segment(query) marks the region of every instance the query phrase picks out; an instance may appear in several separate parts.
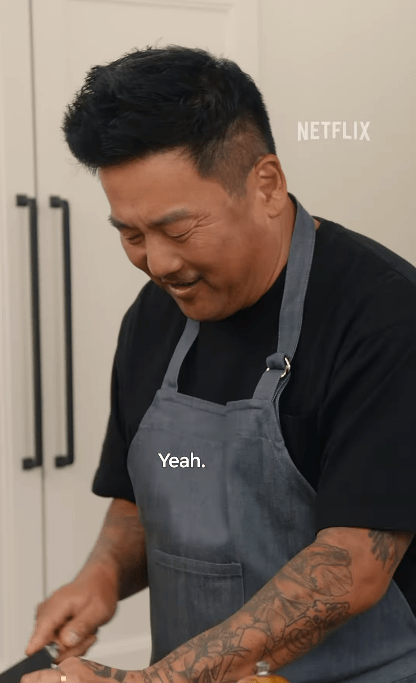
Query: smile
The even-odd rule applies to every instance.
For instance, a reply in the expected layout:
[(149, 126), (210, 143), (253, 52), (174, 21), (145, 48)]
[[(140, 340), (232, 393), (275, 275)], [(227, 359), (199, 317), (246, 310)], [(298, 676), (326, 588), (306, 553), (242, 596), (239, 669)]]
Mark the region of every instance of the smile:
[(174, 284), (169, 284), (169, 289), (175, 293), (175, 295), (180, 297), (184, 296), (192, 290), (194, 290), (196, 286), (202, 278), (200, 278), (192, 283)]

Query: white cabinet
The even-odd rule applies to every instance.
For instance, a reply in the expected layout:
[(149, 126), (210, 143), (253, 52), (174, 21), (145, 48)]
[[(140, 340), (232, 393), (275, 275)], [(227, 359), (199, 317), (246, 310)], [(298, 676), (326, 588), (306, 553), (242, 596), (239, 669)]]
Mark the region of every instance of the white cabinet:
[(1, 484), (0, 513), (0, 570), (1, 574), (0, 615), (0, 663), (5, 665), (22, 656), (23, 640), (33, 620), (35, 605), (43, 596), (43, 474), (40, 468), (23, 471), (22, 460), (35, 455), (35, 423), (34, 419), (32, 337), (31, 319), (32, 313), (29, 226), (29, 209), (16, 207), (16, 196), (22, 193), (35, 198), (35, 152), (33, 122), (33, 104), (31, 70), (30, 21), (27, 0), (17, 0), (6, 8), (6, 3), (1, 3), (0, 30), (0, 397), (0, 480)]
[[(35, 605), (60, 586), (71, 581), (83, 565), (99, 533), (110, 500), (92, 495), (91, 484), (99, 459), (109, 411), (111, 367), (121, 318), (148, 278), (127, 260), (116, 233), (107, 223), (108, 205), (99, 181), (78, 167), (66, 146), (60, 128), (65, 107), (83, 83), (86, 72), (91, 66), (111, 61), (134, 48), (172, 43), (201, 47), (232, 58), (253, 77), (257, 77), (257, 3), (253, 0), (239, 2), (106, 0), (0, 0), (0, 496), (0, 671), (21, 658), (32, 630)], [(99, 641), (85, 656), (121, 668), (141, 668), (148, 664), (150, 649), (148, 591), (121, 602), (114, 620), (100, 630)], [(32, 333), (33, 297), (30, 239), (30, 206), (17, 206), (17, 194), (37, 201), (42, 401), (42, 446), (43, 466), (24, 470), (22, 459), (35, 456), (35, 420), (33, 338)], [(63, 210), (49, 205), (53, 195), (69, 203), (71, 254), (74, 464), (56, 468), (55, 456), (68, 454), (67, 431), (67, 392), (63, 239)]]

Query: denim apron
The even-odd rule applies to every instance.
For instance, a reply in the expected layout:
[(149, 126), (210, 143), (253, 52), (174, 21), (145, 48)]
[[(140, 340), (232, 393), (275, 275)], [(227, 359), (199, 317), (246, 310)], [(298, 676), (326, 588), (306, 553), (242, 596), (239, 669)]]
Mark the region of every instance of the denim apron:
[[(279, 421), (279, 399), (290, 377), (290, 364), (295, 355), (302, 324), (303, 308), (315, 243), (315, 222), (294, 196), (290, 195), (296, 203), (296, 217), (287, 269), (280, 315), (278, 349), (266, 359), (266, 367), (252, 398), (221, 405), (179, 393), (178, 380), (180, 368), (199, 331), (199, 322), (189, 319), (169, 364), (162, 386), (142, 420), (128, 453), (128, 470), (133, 486), (140, 519), (145, 529), (150, 593), (152, 646), (151, 664), (157, 662), (180, 645), (233, 615), (300, 551), (315, 541), (315, 491), (295, 466), (284, 444)], [(392, 580), (386, 595), (375, 606), (344, 624), (319, 646), (277, 671), (292, 683), (371, 683), (416, 682), (416, 618), (396, 583)], [(288, 625), (299, 613), (288, 600), (284, 615)], [(313, 615), (311, 607), (304, 625)]]

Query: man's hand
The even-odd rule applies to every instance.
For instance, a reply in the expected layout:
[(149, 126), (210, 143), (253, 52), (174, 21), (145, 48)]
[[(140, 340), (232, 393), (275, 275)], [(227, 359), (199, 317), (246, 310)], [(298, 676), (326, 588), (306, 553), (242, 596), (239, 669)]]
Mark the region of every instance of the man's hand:
[(71, 657), (66, 659), (60, 664), (59, 669), (52, 669), (42, 670), (25, 675), (21, 678), (20, 683), (60, 683), (61, 674), (66, 675), (66, 683), (99, 683), (100, 679), (106, 679), (110, 682), (129, 683), (144, 683), (144, 679), (140, 671), (127, 671), (114, 668), (85, 659), (76, 657)]

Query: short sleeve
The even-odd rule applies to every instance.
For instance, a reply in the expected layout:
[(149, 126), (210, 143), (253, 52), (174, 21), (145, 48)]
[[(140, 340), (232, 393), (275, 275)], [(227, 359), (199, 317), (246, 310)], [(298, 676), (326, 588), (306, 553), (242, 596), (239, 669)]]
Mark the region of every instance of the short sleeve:
[(92, 492), (98, 496), (120, 498), (135, 503), (135, 498), (127, 467), (127, 459), (128, 449), (122, 424), (120, 405), (120, 400), (117, 351), (113, 363), (111, 382), (111, 407), (99, 465), (92, 484)]
[[(359, 332), (350, 333), (334, 366), (320, 416), (321, 452), (321, 472), (317, 492), (316, 519), (316, 533), (324, 528), (339, 526), (383, 529), (416, 532), (416, 326), (412, 308), (406, 314), (400, 313), (394, 322), (361, 339)], [(387, 320), (394, 318), (386, 312)]]

